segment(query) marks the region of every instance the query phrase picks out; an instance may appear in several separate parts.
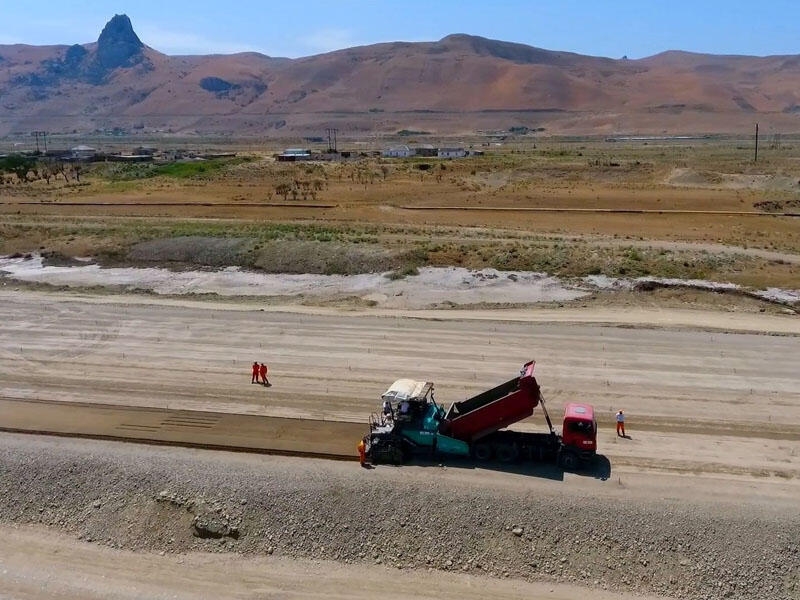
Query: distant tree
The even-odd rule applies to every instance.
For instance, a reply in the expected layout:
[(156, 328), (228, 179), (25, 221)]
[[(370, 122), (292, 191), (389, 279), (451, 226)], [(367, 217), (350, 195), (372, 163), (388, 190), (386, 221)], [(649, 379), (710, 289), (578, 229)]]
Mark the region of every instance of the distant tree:
[(45, 180), (48, 185), (50, 184), (50, 179), (54, 176), (53, 165), (50, 161), (43, 161), (38, 164), (37, 171), (39, 178)]
[(280, 183), (275, 186), (275, 193), (284, 197), (284, 201), (287, 201), (291, 188), (288, 184), (284, 183)]
[(62, 175), (66, 184), (69, 180), (68, 178), (67, 169), (65, 164), (63, 161), (59, 161), (54, 164), (54, 173)]
[(36, 160), (30, 157), (19, 154), (12, 154), (0, 160), (0, 171), (14, 174), (19, 182), (30, 182), (29, 173), (35, 169)]

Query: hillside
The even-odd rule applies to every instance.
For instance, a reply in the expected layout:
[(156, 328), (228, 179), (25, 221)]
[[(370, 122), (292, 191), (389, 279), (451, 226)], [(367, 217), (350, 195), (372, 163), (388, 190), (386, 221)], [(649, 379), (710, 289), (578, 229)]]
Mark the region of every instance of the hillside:
[(25, 134), (36, 129), (54, 132), (90, 132), (99, 128), (183, 133), (286, 136), (317, 134), (331, 125), (351, 134), (419, 129), (447, 135), (519, 126), (544, 127), (549, 133), (648, 133), (749, 132), (756, 120), (783, 132), (800, 130), (800, 56), (747, 57), (669, 52), (638, 60), (592, 57), (459, 34), (435, 42), (378, 44), (296, 59), (274, 58), (255, 53), (199, 56), (167, 56), (141, 42), (126, 15), (117, 15), (105, 26), (96, 43), (67, 46), (0, 45), (0, 135)]

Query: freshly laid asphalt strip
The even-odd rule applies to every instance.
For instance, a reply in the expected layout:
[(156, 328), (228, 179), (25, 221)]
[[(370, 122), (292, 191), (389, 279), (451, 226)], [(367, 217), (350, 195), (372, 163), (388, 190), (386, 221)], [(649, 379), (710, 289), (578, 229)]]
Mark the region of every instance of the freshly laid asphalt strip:
[(368, 428), (367, 424), (201, 411), (179, 410), (99, 404), (0, 398), (0, 427), (2, 431), (114, 440), (226, 450), (288, 455), (312, 456), (344, 460), (356, 460), (356, 445)]

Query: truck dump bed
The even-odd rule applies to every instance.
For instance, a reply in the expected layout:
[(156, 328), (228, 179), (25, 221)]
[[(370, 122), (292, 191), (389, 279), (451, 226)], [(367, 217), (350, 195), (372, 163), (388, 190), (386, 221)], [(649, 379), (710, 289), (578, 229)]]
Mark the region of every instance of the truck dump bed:
[(464, 401), (454, 403), (447, 412), (441, 427), (442, 434), (465, 441), (472, 442), (532, 415), (541, 398), (538, 384), (533, 374), (535, 362), (525, 363), (520, 376)]

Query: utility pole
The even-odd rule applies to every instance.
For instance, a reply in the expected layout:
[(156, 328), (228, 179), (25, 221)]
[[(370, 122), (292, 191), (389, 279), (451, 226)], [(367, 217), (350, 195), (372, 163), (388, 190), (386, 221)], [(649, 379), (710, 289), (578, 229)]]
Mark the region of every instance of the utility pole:
[(336, 135), (338, 130), (334, 128), (329, 128), (326, 130), (328, 139), (328, 152), (337, 153), (337, 144)]
[(758, 156), (758, 139), (759, 127), (757, 122), (755, 125), (755, 151), (754, 162), (757, 162)]
[(31, 136), (35, 137), (36, 141), (36, 150), (38, 154), (40, 152), (39, 139), (41, 137), (43, 141), (44, 151), (46, 154), (47, 150), (47, 143), (46, 139), (47, 133), (46, 131), (31, 131)]

